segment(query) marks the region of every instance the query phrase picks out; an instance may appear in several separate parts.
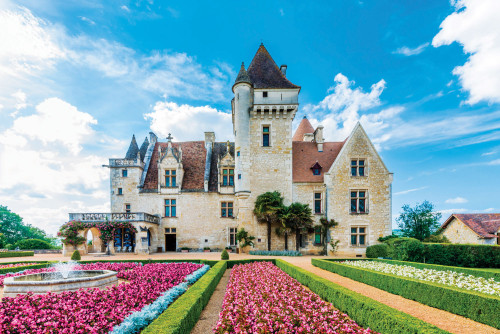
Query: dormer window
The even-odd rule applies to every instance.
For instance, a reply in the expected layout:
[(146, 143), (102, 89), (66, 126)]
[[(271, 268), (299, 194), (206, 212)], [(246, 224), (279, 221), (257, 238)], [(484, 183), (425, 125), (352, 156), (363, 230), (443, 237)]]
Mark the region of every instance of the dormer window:
[(222, 185), (225, 186), (234, 186), (234, 169), (232, 168), (223, 168), (222, 173)]
[(268, 97), (268, 92), (266, 91), (263, 92), (263, 97), (266, 98)]
[(322, 166), (317, 162), (311, 167), (313, 174), (314, 175), (321, 175)]
[(166, 170), (165, 171), (165, 186), (168, 187), (176, 187), (176, 170), (174, 169), (168, 169)]

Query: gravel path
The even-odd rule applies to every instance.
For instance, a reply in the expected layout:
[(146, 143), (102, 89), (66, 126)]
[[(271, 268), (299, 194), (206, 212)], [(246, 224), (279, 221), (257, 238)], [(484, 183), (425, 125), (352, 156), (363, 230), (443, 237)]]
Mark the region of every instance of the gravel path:
[(288, 259), (289, 262), (335, 283), (392, 307), (450, 332), (460, 334), (499, 334), (500, 330), (494, 328), (455, 314), (428, 306), (379, 289), (368, 285), (330, 272), (316, 267), (311, 264), (311, 259), (296, 257)]
[(213, 294), (208, 303), (202, 312), (199, 319), (197, 323), (191, 332), (191, 334), (203, 334), (212, 333), (212, 329), (216, 324), (219, 318), (219, 314), (222, 310), (222, 304), (226, 290), (227, 283), (228, 283), (231, 271), (229, 268), (224, 274), (217, 286)]

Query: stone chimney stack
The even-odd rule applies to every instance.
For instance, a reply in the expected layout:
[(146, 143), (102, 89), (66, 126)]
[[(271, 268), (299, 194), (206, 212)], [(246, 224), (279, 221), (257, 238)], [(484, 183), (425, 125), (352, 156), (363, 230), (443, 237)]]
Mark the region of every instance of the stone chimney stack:
[(305, 133), (303, 137), (303, 141), (310, 142), (314, 141), (314, 134), (312, 133)]
[(213, 132), (204, 132), (205, 136), (205, 147), (208, 147), (209, 144), (211, 148), (212, 147), (214, 142), (215, 142), (215, 133)]
[(324, 127), (322, 125), (318, 125), (318, 126), (314, 133), (314, 141), (316, 142), (317, 146), (319, 152), (323, 152), (323, 142), (324, 144), (323, 131)]
[(280, 69), (284, 76), (286, 77), (287, 65), (283, 64), (284, 65), (281, 65)]

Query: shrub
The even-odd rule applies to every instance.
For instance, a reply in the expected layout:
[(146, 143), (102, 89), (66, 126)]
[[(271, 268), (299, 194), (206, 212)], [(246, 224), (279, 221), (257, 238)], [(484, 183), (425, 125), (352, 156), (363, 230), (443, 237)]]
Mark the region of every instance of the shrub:
[(379, 237), (378, 240), (380, 242), (385, 242), (391, 239), (400, 238), (397, 235), (393, 234), (390, 235), (382, 237)]
[(432, 243), (451, 243), (447, 237), (441, 234), (437, 234), (439, 235), (432, 235), (424, 239), (423, 242)]
[(405, 261), (422, 262), (424, 258), (424, 246), (418, 239), (408, 238), (400, 242), (394, 243), (394, 259)]
[(5, 248), (9, 250), (14, 250), (15, 248), (13, 244), (7, 244), (6, 243)]
[(279, 251), (273, 251), (259, 250), (255, 250), (249, 252), (250, 255), (269, 256), (302, 256), (302, 253), (298, 251), (289, 250)]
[(453, 244), (445, 244), (424, 244), (424, 257), (426, 263), (430, 263), (444, 265), (477, 268), (500, 268), (500, 246), (494, 245)]
[(79, 261), (81, 260), (81, 256), (78, 250), (75, 250), (72, 255), (71, 258), (71, 260), (75, 261)]
[(500, 306), (500, 298), (496, 296), (490, 296), (475, 292), (465, 291), (459, 288), (447, 287), (434, 283), (421, 281), (409, 278), (353, 267), (339, 263), (336, 261), (328, 261), (316, 259), (312, 259), (312, 264), (318, 267), (375, 287), (436, 308), (448, 311), (491, 326), (496, 328), (500, 328), (500, 320), (496, 315)]
[(221, 260), (229, 260), (229, 255), (226, 249), (225, 248), (221, 254)]
[(32, 251), (9, 251), (5, 252), (0, 252), (0, 258), (17, 257), (21, 257), (34, 256), (34, 252)]
[(26, 240), (21, 240), (17, 242), (16, 242), (15, 246), (20, 248), (19, 249), (27, 250), (38, 249), (51, 249), (53, 248), (51, 244), (43, 240), (37, 239), (24, 239)]
[(389, 256), (390, 248), (388, 244), (382, 243), (383, 244), (379, 244), (367, 247), (366, 252), (366, 256), (369, 258), (387, 257)]

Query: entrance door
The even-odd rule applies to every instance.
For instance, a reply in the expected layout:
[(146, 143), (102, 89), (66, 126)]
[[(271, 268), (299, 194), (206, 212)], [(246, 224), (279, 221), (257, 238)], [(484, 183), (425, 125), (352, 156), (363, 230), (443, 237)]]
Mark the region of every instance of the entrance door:
[(165, 234), (165, 251), (176, 251), (176, 234)]

